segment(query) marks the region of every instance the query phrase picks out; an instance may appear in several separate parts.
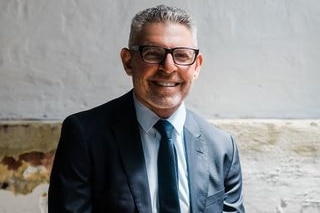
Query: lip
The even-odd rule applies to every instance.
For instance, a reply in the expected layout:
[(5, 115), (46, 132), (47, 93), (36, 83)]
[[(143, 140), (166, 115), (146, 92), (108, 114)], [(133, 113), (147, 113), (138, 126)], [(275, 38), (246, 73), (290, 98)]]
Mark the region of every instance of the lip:
[(179, 85), (180, 84), (179, 82), (175, 82), (161, 81), (152, 81), (152, 83), (158, 86), (165, 87), (175, 87)]

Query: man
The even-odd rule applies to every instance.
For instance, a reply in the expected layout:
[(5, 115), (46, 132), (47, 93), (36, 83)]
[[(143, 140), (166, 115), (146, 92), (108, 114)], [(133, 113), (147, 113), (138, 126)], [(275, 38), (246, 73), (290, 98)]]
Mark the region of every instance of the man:
[[(49, 213), (57, 213), (76, 212), (80, 213), (115, 212), (220, 212), (244, 212), (242, 197), (242, 183), (240, 163), (236, 144), (230, 135), (214, 128), (198, 116), (185, 108), (184, 101), (194, 81), (198, 77), (203, 59), (197, 45), (196, 29), (189, 15), (181, 9), (161, 5), (156, 7), (147, 9), (137, 14), (132, 21), (128, 48), (123, 48), (120, 53), (125, 72), (132, 77), (133, 89), (125, 95), (93, 109), (70, 116), (64, 121), (51, 175), (49, 193)], [(170, 134), (165, 132), (169, 126)]]

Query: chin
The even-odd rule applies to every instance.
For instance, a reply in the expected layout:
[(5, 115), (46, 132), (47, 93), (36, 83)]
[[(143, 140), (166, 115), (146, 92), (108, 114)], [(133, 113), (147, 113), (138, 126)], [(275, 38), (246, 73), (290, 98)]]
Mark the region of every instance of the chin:
[(181, 103), (182, 101), (180, 96), (175, 96), (173, 97), (153, 97), (149, 99), (149, 104), (153, 107), (160, 109), (170, 109), (178, 107)]

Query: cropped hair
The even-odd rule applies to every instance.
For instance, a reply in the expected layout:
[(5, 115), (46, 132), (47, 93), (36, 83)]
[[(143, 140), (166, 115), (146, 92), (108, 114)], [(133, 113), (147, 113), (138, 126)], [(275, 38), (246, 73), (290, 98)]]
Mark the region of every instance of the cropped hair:
[(133, 18), (131, 24), (130, 34), (128, 43), (129, 47), (136, 45), (137, 38), (145, 25), (151, 23), (172, 23), (179, 24), (183, 25), (189, 29), (192, 35), (194, 41), (194, 45), (198, 46), (197, 45), (197, 32), (196, 25), (194, 21), (190, 15), (184, 10), (176, 7), (172, 7), (164, 5), (158, 5), (158, 6), (146, 9), (136, 14)]

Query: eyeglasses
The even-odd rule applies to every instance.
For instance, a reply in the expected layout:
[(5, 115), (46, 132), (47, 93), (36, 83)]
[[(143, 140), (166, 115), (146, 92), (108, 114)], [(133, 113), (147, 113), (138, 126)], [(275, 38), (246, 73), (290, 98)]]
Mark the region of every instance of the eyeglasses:
[(156, 64), (160, 64), (164, 62), (166, 57), (169, 52), (172, 56), (173, 60), (175, 64), (180, 65), (186, 66), (191, 65), (194, 63), (196, 58), (199, 53), (199, 49), (196, 49), (184, 47), (178, 47), (169, 49), (157, 46), (141, 45), (136, 45), (138, 46), (133, 46), (129, 49), (132, 50), (137, 51), (139, 52), (142, 59), (145, 63)]

